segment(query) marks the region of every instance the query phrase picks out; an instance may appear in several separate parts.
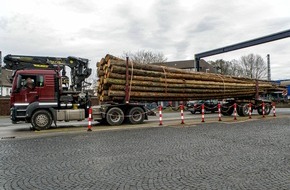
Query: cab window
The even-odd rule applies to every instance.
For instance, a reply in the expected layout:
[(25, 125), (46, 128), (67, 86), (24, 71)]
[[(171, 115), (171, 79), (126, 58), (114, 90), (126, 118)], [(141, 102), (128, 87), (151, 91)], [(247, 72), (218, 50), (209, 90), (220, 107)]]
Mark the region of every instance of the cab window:
[(30, 85), (31, 85), (30, 88), (35, 87), (36, 76), (26, 75), (22, 75), (21, 79), (20, 84), (22, 88), (26, 88)]
[(41, 87), (45, 86), (44, 85), (44, 76), (43, 75), (39, 75), (38, 77), (37, 75), (36, 86)]

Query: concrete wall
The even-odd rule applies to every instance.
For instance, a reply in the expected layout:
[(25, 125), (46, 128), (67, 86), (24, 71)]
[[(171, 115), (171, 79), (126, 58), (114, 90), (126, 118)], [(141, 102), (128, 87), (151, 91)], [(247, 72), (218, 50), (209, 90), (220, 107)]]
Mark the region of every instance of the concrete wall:
[(2, 116), (6, 116), (10, 115), (10, 98), (5, 98), (1, 97), (0, 100), (0, 115)]

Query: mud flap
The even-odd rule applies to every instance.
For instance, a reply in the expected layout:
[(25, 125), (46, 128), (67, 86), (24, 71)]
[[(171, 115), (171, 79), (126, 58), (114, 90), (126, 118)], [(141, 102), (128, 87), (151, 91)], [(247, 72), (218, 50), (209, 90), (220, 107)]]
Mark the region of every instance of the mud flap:
[(49, 109), (52, 114), (53, 119), (55, 126), (56, 128), (57, 126), (56, 122), (57, 120), (56, 112), (54, 108), (49, 108)]

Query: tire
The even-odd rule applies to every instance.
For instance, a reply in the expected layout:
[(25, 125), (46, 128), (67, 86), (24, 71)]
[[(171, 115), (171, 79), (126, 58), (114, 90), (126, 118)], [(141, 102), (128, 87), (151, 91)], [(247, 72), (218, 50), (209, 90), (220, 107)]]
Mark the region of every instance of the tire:
[[(269, 103), (265, 103), (265, 115), (269, 115), (271, 111), (272, 108), (270, 104)], [(257, 109), (257, 111), (259, 115), (263, 115), (262, 105), (261, 107), (260, 105)]]
[(238, 115), (244, 117), (244, 116), (248, 116), (249, 114), (249, 109), (248, 104), (244, 103), (239, 105), (238, 104), (238, 108), (237, 111)]
[(112, 126), (121, 125), (123, 123), (124, 119), (124, 114), (122, 110), (120, 108), (116, 107), (113, 107), (109, 109), (106, 115), (106, 120), (108, 124)]
[(233, 106), (229, 107), (225, 106), (227, 107), (222, 106), (221, 109), (221, 111), (222, 115), (227, 116), (231, 116), (233, 114), (234, 110)]
[(34, 113), (33, 114), (31, 118), (31, 123), (34, 129), (37, 130), (45, 130), (51, 127), (52, 122), (52, 120), (53, 122), (52, 117), (49, 111), (45, 110), (39, 110)]
[(189, 111), (193, 114), (197, 113), (196, 112), (196, 109), (195, 108), (191, 108), (187, 110)]
[(103, 119), (95, 120), (98, 122), (102, 125), (104, 125), (108, 124), (105, 118)]
[(144, 110), (140, 107), (133, 107), (129, 110), (128, 115), (127, 121), (131, 124), (140, 124), (144, 122), (145, 115)]

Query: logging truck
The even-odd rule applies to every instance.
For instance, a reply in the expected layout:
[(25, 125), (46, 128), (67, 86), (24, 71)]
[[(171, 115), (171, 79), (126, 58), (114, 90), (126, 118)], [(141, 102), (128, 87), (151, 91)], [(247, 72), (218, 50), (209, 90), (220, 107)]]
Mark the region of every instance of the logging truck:
[[(88, 66), (88, 60), (83, 58), (73, 57), (62, 58), (56, 57), (28, 56), (18, 55), (8, 55), (4, 57), (5, 68), (15, 71), (11, 79), (12, 87), (10, 98), (11, 112), (11, 117), (12, 123), (17, 123), (21, 120), (31, 124), (33, 129), (38, 130), (49, 129), (54, 121), (55, 127), (58, 121), (70, 121), (75, 120), (79, 121), (83, 120), (89, 116), (89, 110), (91, 106), (90, 98), (87, 91), (83, 90), (86, 84), (85, 79), (90, 76), (91, 70)], [(93, 119), (98, 121), (107, 123), (111, 125), (120, 125), (125, 120), (133, 124), (142, 123), (147, 117), (143, 104), (132, 104), (126, 102), (124, 103), (116, 103), (104, 104), (101, 106), (93, 106), (92, 111)], [(69, 78), (66, 74), (66, 67), (70, 67), (71, 83), (69, 83)]]
[[(271, 102), (259, 99), (259, 95), (276, 87), (264, 81), (256, 81), (229, 76), (225, 76), (207, 73), (194, 73), (178, 69), (161, 66), (140, 64), (129, 62), (128, 58), (124, 60), (108, 55), (98, 63), (98, 75), (99, 79), (98, 92), (98, 97), (102, 104), (95, 106), (91, 106), (90, 96), (84, 88), (86, 84), (85, 79), (90, 76), (91, 70), (88, 66), (88, 60), (83, 58), (73, 57), (62, 58), (56, 57), (26, 56), (18, 55), (8, 55), (4, 57), (5, 68), (15, 71), (11, 79), (12, 83), (12, 89), (10, 98), (11, 112), (11, 119), (13, 123), (24, 121), (32, 124), (32, 128), (38, 130), (48, 129), (58, 121), (83, 120), (92, 114), (93, 119), (101, 123), (106, 123), (110, 125), (120, 125), (125, 121), (132, 124), (139, 124), (144, 122), (148, 118), (147, 111), (144, 105), (138, 102), (167, 101), (182, 101), (213, 98), (220, 100), (226, 98), (226, 102), (222, 106), (222, 113), (225, 115), (231, 115), (234, 109), (233, 105), (237, 103), (237, 113), (241, 116), (248, 115), (249, 110), (248, 103), (252, 103), (252, 110), (257, 109), (259, 114), (263, 113), (262, 107), (264, 107), (264, 114), (269, 114), (271, 110)], [(66, 67), (70, 67), (71, 83), (66, 73)], [(93, 113), (88, 112), (91, 108)]]

